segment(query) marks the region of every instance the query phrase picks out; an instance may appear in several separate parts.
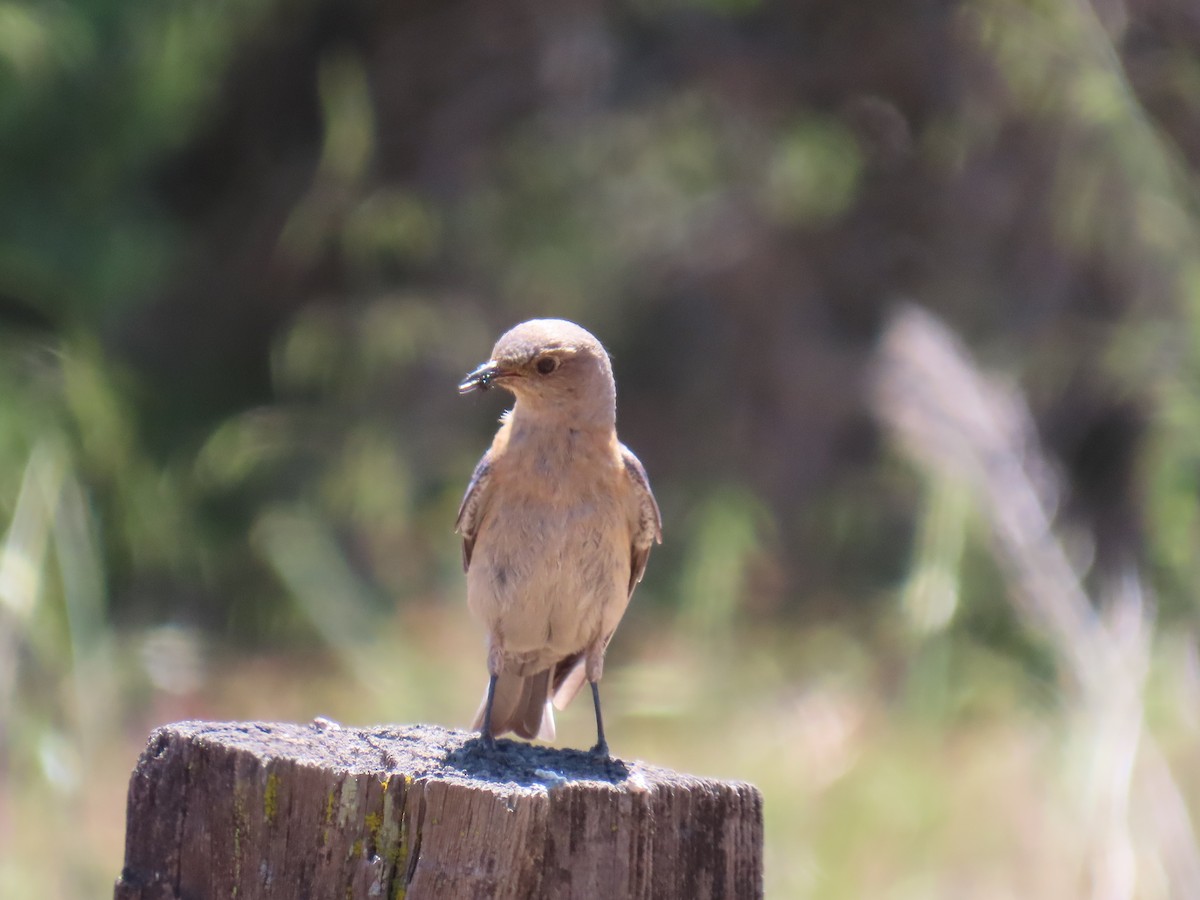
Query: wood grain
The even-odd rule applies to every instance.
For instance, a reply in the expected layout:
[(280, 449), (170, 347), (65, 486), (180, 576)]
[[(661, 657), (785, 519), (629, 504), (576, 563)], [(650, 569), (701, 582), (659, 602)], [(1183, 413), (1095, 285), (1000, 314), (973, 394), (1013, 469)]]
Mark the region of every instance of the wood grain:
[(762, 795), (750, 784), (698, 778), (635, 762), (597, 760), (584, 752), (500, 740), (490, 752), (472, 734), (430, 726), (350, 730), (327, 722), (299, 724), (184, 722), (155, 730), (130, 779), (125, 867), (115, 887), (114, 900), (369, 898), (754, 898), (762, 896)]

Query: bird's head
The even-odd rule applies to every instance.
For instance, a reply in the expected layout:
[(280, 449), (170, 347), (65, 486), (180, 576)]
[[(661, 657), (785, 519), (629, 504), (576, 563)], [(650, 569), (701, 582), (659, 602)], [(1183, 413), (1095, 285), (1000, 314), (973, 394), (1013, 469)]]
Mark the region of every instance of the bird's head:
[(458, 387), (461, 394), (486, 390), (494, 386), (502, 387), (513, 394), (521, 407), (534, 411), (559, 410), (567, 414), (610, 415), (615, 406), (615, 390), (609, 356), (598, 340), (583, 328), (569, 321), (557, 319), (535, 319), (517, 325), (501, 336), (493, 349), (490, 359), (471, 372)]

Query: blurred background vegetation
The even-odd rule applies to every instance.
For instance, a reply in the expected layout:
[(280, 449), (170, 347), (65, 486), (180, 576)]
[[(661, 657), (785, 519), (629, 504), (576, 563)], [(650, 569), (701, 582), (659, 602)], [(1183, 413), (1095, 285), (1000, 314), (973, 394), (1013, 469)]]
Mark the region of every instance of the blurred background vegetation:
[[(466, 614), (453, 512), (502, 407), (498, 399), (460, 400), (453, 387), (507, 326), (536, 315), (571, 317), (597, 333), (615, 356), (622, 437), (645, 462), (663, 509), (666, 535), (610, 655), (607, 707), (615, 752), (698, 773), (756, 781), (766, 795), (768, 897), (1184, 897), (1200, 895), (1200, 660), (1196, 646), (1200, 470), (1200, 19), (1191, 0), (786, 2), (782, 0), (425, 0), (385, 4), (356, 0), (2, 0), (0, 33), (0, 897), (105, 897), (120, 867), (126, 778), (151, 727), (184, 717), (467, 722), (484, 684), (482, 637)], [(590, 710), (564, 715), (563, 741), (586, 744)]]

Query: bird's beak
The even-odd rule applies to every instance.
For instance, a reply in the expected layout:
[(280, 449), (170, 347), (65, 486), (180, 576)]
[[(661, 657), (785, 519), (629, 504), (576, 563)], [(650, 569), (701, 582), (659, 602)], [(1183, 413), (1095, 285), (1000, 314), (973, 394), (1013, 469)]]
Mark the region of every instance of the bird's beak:
[(459, 394), (467, 394), (477, 390), (486, 391), (491, 387), (495, 379), (503, 375), (498, 365), (492, 361), (488, 361), (469, 373), (458, 387)]

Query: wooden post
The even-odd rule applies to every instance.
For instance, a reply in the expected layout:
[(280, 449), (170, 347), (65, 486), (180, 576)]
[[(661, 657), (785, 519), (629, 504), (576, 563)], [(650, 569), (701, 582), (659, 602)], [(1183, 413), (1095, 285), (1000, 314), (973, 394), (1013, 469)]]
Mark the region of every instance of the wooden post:
[(753, 785), (696, 778), (636, 762), (598, 761), (586, 753), (502, 740), (489, 752), (470, 734), (427, 725), (355, 730), (321, 720), (310, 725), (184, 722), (155, 730), (132, 775), (128, 800), (125, 866), (115, 888), (115, 900), (394, 898), (590, 898), (754, 898), (762, 896), (762, 797)]

